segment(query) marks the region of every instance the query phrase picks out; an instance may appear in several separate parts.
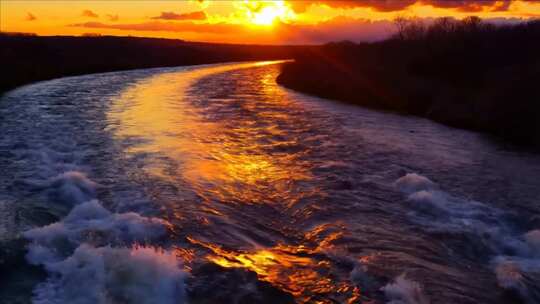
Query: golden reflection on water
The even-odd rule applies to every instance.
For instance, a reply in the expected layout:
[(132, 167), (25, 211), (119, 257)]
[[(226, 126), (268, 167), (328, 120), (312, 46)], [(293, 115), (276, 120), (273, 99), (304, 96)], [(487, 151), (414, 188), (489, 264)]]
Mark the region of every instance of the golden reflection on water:
[[(242, 116), (236, 121), (207, 119), (204, 115), (220, 114), (221, 103), (214, 100), (202, 107), (196, 107), (197, 93), (189, 90), (191, 84), (205, 76), (238, 69), (267, 65), (276, 62), (262, 62), (214, 66), (160, 74), (142, 81), (123, 92), (115, 101), (109, 115), (114, 136), (121, 142), (126, 141), (130, 143), (125, 150), (128, 156), (145, 155), (146, 164), (140, 169), (153, 176), (172, 184), (182, 181), (187, 182), (203, 201), (197, 208), (208, 216), (188, 217), (182, 214), (174, 215), (178, 219), (199, 221), (202, 227), (213, 225), (206, 217), (227, 217), (227, 209), (221, 209), (214, 202), (246, 204), (255, 203), (282, 203), (284, 208), (289, 208), (297, 201), (318, 191), (317, 189), (297, 191), (291, 191), (295, 182), (313, 179), (309, 167), (299, 160), (302, 151), (294, 148), (299, 142), (280, 126), (284, 124), (301, 127), (302, 123), (295, 120), (300, 118), (282, 110), (289, 106), (283, 98), (277, 98), (280, 93), (275, 83), (276, 71), (260, 75), (255, 79), (250, 79), (250, 85), (257, 86), (255, 93), (244, 98), (241, 107), (250, 113), (251, 117)], [(243, 251), (224, 250), (219, 244), (200, 241), (192, 237), (187, 237), (191, 244), (204, 248), (210, 252), (206, 259), (221, 266), (245, 268), (257, 273), (258, 277), (292, 294), (300, 301), (306, 303), (332, 303), (305, 295), (337, 293), (352, 304), (359, 296), (359, 290), (346, 281), (335, 280), (328, 275), (332, 266), (328, 261), (312, 259), (311, 255), (332, 249), (332, 242), (342, 235), (338, 232), (330, 233), (320, 240), (316, 240), (319, 234), (325, 233), (327, 226), (320, 226), (306, 234), (305, 238), (319, 245), (310, 249), (304, 246), (278, 245), (274, 247)], [(177, 253), (189, 265), (194, 260), (196, 255), (193, 249), (177, 248)]]
[(360, 297), (360, 290), (348, 282), (342, 282), (334, 281), (328, 274), (333, 266), (327, 261), (317, 261), (309, 256), (321, 250), (321, 247), (313, 250), (303, 246), (294, 246), (278, 245), (273, 248), (266, 248), (247, 252), (223, 250), (220, 246), (188, 237), (190, 242), (208, 249), (212, 253), (207, 256), (207, 260), (227, 268), (244, 268), (257, 273), (258, 278), (268, 282), (293, 295), (300, 303), (334, 303), (333, 301), (314, 297), (313, 295), (321, 295), (338, 294), (349, 303), (355, 303)]
[[(270, 186), (284, 189), (290, 181), (308, 179), (310, 175), (308, 171), (294, 163), (295, 157), (282, 156), (278, 158), (263, 151), (267, 146), (260, 142), (260, 133), (280, 134), (275, 125), (270, 125), (263, 131), (256, 121), (245, 121), (235, 125), (233, 130), (223, 123), (204, 119), (205, 109), (196, 108), (191, 104), (188, 89), (191, 84), (205, 76), (231, 70), (275, 64), (282, 61), (263, 62), (223, 65), (184, 71), (161, 74), (143, 81), (128, 89), (119, 96), (109, 114), (109, 119), (115, 123), (114, 134), (118, 139), (130, 139), (135, 143), (126, 150), (127, 154), (155, 153), (161, 157), (150, 158), (142, 169), (154, 176), (172, 181), (181, 177), (199, 190), (201, 197), (230, 201), (252, 203), (268, 200), (268, 193), (261, 193), (262, 188)], [(271, 95), (275, 93), (274, 74), (268, 74), (260, 80), (263, 93)], [(292, 119), (281, 113), (260, 113), (260, 119), (275, 120)], [(176, 171), (170, 173), (170, 163), (171, 159), (178, 167)], [(251, 104), (245, 104), (245, 108), (256, 107), (257, 99)]]

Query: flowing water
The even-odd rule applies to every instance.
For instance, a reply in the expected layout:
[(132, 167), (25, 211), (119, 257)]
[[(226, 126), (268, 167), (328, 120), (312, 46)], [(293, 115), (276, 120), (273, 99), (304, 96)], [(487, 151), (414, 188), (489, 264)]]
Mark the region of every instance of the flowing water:
[(453, 129), (419, 118), (402, 116), (343, 105), (286, 90), (275, 83), (281, 62), (258, 62), (129, 71), (65, 78), (29, 85), (7, 93), (0, 101), (0, 294), (6, 303), (251, 303), (540, 303), (540, 229), (540, 156), (502, 146), (476, 133)]

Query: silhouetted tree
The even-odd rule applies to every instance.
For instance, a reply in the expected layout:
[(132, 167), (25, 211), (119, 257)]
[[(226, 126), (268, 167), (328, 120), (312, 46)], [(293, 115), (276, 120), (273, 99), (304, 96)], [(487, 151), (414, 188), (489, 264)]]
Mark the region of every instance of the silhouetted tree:
[(440, 18), (428, 24), (414, 18), (395, 18), (396, 33), (389, 39), (381, 42), (357, 44), (333, 44), (321, 47), (316, 52), (298, 54), (295, 62), (285, 66), (277, 81), (282, 84), (308, 93), (371, 107), (386, 109), (423, 116), (454, 126), (487, 131), (514, 141), (540, 144), (540, 92), (537, 88), (540, 78), (540, 20), (510, 24), (493, 25), (475, 16), (462, 19)]

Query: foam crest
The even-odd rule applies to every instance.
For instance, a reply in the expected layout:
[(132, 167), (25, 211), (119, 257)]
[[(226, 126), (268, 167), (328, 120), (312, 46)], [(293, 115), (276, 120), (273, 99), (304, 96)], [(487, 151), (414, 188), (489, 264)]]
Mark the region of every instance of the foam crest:
[[(521, 242), (521, 250), (514, 255), (501, 255), (494, 258), (492, 262), (493, 267), (497, 280), (499, 286), (504, 289), (516, 292), (526, 303), (537, 303), (540, 299), (540, 291), (538, 288), (538, 281), (540, 273), (540, 230), (535, 229), (524, 234), (515, 242)], [(536, 277), (536, 279), (530, 279), (530, 277)]]
[(31, 242), (28, 247), (27, 261), (36, 265), (43, 265), (50, 275), (49, 279), (35, 288), (33, 302), (38, 304), (61, 303), (89, 304), (94, 303), (134, 303), (138, 304), (161, 303), (183, 303), (185, 298), (183, 282), (185, 274), (179, 266), (179, 261), (172, 252), (155, 248), (133, 245), (160, 238), (166, 234), (168, 223), (162, 219), (142, 216), (136, 213), (113, 213), (103, 207), (99, 201), (93, 200), (82, 201), (94, 195), (95, 184), (82, 174), (70, 173), (55, 178), (49, 186), (58, 189), (65, 199), (76, 199), (75, 206), (63, 220), (43, 227), (31, 229), (23, 234)]
[[(523, 234), (513, 229), (503, 211), (479, 202), (461, 199), (453, 196), (441, 190), (429, 179), (414, 173), (410, 173), (395, 182), (396, 188), (405, 194), (407, 203), (412, 207), (411, 218), (429, 230), (472, 235), (479, 244), (487, 246), (491, 253), (491, 264), (499, 286), (504, 289), (514, 291), (525, 303), (535, 303), (535, 294), (540, 295), (540, 291), (531, 291), (537, 287), (527, 279), (532, 274), (540, 274), (540, 230), (536, 229)], [(399, 303), (410, 303), (408, 302), (395, 302)]]
[(505, 215), (502, 211), (479, 202), (461, 199), (441, 190), (438, 185), (426, 178), (415, 173), (410, 173), (396, 181), (395, 186), (399, 190), (405, 195), (406, 201), (412, 208), (412, 219), (430, 230), (452, 232), (465, 232), (474, 234), (478, 236), (489, 236), (498, 244), (493, 244), (495, 248), (503, 243), (511, 247), (517, 246), (511, 240), (505, 238), (509, 233), (509, 229), (502, 219)]
[(396, 180), (395, 185), (400, 191), (409, 194), (420, 191), (425, 190), (431, 190), (439, 188), (435, 183), (426, 177), (419, 175), (415, 173), (409, 173), (404, 176)]
[(128, 303), (141, 304), (160, 303), (167, 304), (172, 303), (185, 303), (185, 293), (183, 283), (185, 274), (181, 269), (176, 256), (171, 252), (149, 247), (118, 248), (104, 247), (97, 248), (84, 243), (76, 249), (73, 255), (63, 261), (46, 264), (47, 270), (54, 275), (46, 282), (39, 285), (35, 291), (34, 304), (59, 303), (89, 304), (98, 303)]
[(431, 302), (425, 294), (424, 296), (423, 290), (419, 283), (413, 281), (406, 278), (405, 274), (401, 274), (400, 276), (396, 277), (394, 281), (388, 284), (381, 288), (385, 295), (388, 300), (387, 304), (428, 304)]
[(104, 208), (96, 199), (77, 206), (61, 221), (43, 227), (31, 229), (23, 235), (32, 242), (29, 246), (28, 260), (35, 264), (39, 264), (63, 258), (79, 245), (83, 243), (89, 243), (97, 246), (101, 246), (113, 243), (120, 244), (129, 244), (158, 238), (166, 233), (167, 222), (160, 219), (143, 217), (135, 213), (124, 213), (120, 214), (112, 213)]
[(540, 302), (540, 289), (538, 285), (540, 278), (540, 260), (533, 258), (524, 258), (517, 256), (498, 256), (493, 261), (493, 267), (497, 280), (499, 286), (507, 291), (510, 295), (516, 299), (516, 302), (531, 304)]
[(98, 185), (92, 181), (83, 173), (75, 171), (70, 171), (61, 174), (52, 179), (48, 187), (52, 192), (57, 200), (65, 204), (69, 204), (76, 205), (96, 198), (96, 189)]
[(517, 262), (508, 259), (504, 257), (500, 257), (495, 259), (494, 264), (494, 269), (499, 286), (505, 289), (516, 289), (522, 292), (525, 288), (523, 280), (523, 274), (521, 268)]

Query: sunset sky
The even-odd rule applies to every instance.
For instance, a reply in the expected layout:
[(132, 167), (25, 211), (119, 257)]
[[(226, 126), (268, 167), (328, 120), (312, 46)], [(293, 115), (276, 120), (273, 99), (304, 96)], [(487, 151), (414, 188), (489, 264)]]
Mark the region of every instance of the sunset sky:
[(391, 20), (397, 16), (431, 18), (446, 16), (461, 18), (473, 15), (499, 22), (516, 22), (527, 18), (540, 18), (540, 1), (498, 1), (406, 0), (394, 1), (372, 0), (344, 1), (313, 0), (309, 1), (105, 1), (37, 1), (1, 0), (0, 5), (0, 30), (4, 32), (28, 32), (43, 35), (73, 35), (92, 34), (175, 38), (196, 41), (239, 43), (286, 44), (321, 43), (347, 39), (355, 41), (380, 39), (392, 31)]

